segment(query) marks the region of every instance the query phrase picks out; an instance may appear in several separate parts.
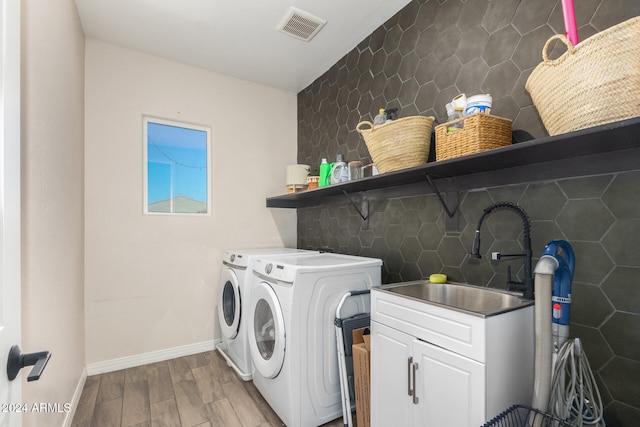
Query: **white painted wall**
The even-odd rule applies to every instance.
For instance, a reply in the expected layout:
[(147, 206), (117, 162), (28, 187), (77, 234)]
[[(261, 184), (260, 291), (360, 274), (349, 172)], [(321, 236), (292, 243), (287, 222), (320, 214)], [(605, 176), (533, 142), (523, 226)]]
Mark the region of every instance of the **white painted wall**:
[[(85, 212), (85, 270), (86, 360), (88, 365), (218, 339), (216, 300), (222, 253), (232, 247), (296, 246), (296, 210), (266, 209), (265, 197), (284, 193), (284, 166), (296, 162), (297, 107), (296, 94), (265, 87), (87, 38), (85, 69)], [(143, 216), (142, 114), (212, 127), (213, 165), (213, 214), (209, 216)]]
[[(22, 199), (22, 351), (29, 352), (49, 350), (53, 356), (39, 381), (27, 383), (26, 378), (30, 368), (23, 370), (23, 402), (29, 405), (36, 403), (66, 404), (71, 402), (77, 387), (82, 381), (85, 364), (84, 303), (84, 161), (83, 157), (84, 121), (84, 36), (73, 0), (22, 0), (22, 62), (22, 161), (21, 195)], [(24, 426), (54, 426), (63, 424), (65, 413), (30, 413), (23, 415)]]

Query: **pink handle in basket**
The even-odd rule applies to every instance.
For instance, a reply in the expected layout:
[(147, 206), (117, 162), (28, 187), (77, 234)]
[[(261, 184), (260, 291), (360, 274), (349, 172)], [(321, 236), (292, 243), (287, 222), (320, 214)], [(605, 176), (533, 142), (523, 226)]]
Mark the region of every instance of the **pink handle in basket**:
[(578, 35), (575, 16), (574, 5), (573, 0), (561, 0), (563, 13), (566, 35), (568, 39), (574, 46), (578, 44)]

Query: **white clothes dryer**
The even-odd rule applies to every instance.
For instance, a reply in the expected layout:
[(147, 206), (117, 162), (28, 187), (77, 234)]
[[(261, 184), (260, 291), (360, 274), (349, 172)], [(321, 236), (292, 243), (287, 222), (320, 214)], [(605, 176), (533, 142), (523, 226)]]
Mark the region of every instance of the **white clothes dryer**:
[[(254, 369), (253, 380), (256, 387), (265, 399), (288, 427), (313, 427), (321, 425), (342, 416), (339, 370), (334, 323), (336, 309), (340, 299), (347, 291), (364, 290), (380, 285), (382, 261), (378, 259), (325, 253), (312, 256), (302, 254), (290, 257), (271, 256), (258, 258), (254, 265), (250, 309), (248, 314), (249, 342)], [(369, 311), (370, 296), (366, 294), (348, 299), (342, 310), (346, 316)]]
[(258, 256), (278, 254), (284, 256), (294, 255), (303, 253), (310, 254), (315, 254), (319, 252), (285, 248), (265, 248), (261, 249), (242, 249), (225, 251), (219, 282), (218, 303), (218, 316), (222, 337), (221, 341), (216, 347), (220, 353), (241, 378), (246, 381), (251, 380), (252, 376), (252, 367), (247, 332), (246, 323), (250, 290), (249, 285), (254, 260)]

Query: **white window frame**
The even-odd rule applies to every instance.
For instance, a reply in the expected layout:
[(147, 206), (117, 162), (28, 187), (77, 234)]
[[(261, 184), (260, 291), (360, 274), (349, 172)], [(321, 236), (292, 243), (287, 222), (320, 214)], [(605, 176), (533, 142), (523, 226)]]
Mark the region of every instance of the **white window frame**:
[[(143, 176), (143, 212), (145, 215), (198, 216), (212, 216), (212, 199), (213, 195), (212, 190), (212, 158), (211, 127), (191, 123), (159, 118), (151, 115), (143, 115)], [(148, 124), (151, 123), (176, 127), (205, 132), (206, 134), (206, 181), (207, 187), (206, 191), (207, 203), (206, 213), (172, 212), (172, 208), (170, 212), (159, 212), (149, 211), (148, 206), (149, 186), (148, 177)], [(174, 198), (172, 193), (171, 198)]]

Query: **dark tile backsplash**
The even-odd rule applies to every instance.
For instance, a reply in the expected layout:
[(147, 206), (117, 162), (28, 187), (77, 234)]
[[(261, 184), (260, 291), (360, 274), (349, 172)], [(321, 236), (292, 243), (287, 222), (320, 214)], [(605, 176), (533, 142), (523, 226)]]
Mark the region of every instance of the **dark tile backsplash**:
[[(573, 288), (571, 336), (582, 338), (605, 404), (608, 426), (636, 426), (640, 417), (640, 238), (640, 171), (481, 189), (460, 193), (459, 232), (445, 233), (443, 210), (434, 195), (371, 201), (368, 227), (364, 230), (361, 219), (348, 201), (336, 201), (316, 207), (298, 209), (298, 248), (327, 248), (340, 253), (378, 257), (384, 260), (383, 281), (387, 283), (425, 278), (432, 273), (445, 272), (452, 280), (505, 288), (507, 265), (522, 275), (522, 261), (518, 259), (493, 263), (486, 257), (472, 263), (468, 257), (474, 229), (483, 209), (496, 200), (517, 201), (531, 217), (534, 257), (538, 257), (548, 240), (567, 239), (576, 251), (577, 264)], [(380, 107), (399, 107), (399, 116), (433, 115), (440, 124), (446, 121), (445, 104), (461, 91), (469, 95), (489, 92), (493, 97), (493, 113), (513, 120), (514, 142), (547, 135), (524, 85), (533, 68), (541, 61), (542, 46), (551, 35), (565, 32), (559, 0), (415, 0), (370, 35), (307, 88), (298, 94), (298, 160), (316, 171), (323, 156), (332, 162), (339, 152), (348, 160), (371, 160), (363, 138), (354, 130), (360, 121), (371, 120)], [(580, 40), (640, 13), (640, 0), (580, 0), (575, 2)], [(482, 251), (521, 251), (521, 219), (507, 211), (492, 213), (483, 226)], [(562, 48), (555, 45), (550, 55), (560, 56)]]

